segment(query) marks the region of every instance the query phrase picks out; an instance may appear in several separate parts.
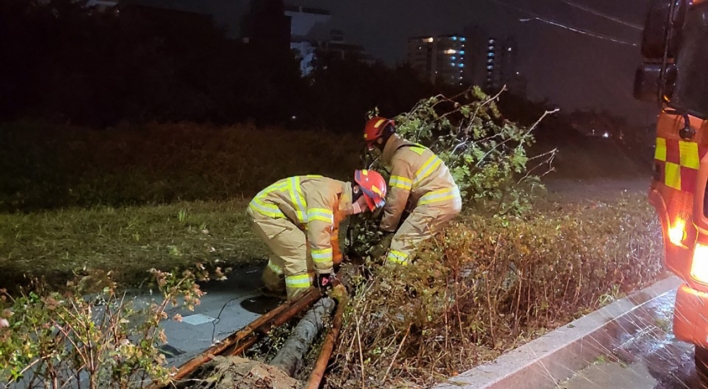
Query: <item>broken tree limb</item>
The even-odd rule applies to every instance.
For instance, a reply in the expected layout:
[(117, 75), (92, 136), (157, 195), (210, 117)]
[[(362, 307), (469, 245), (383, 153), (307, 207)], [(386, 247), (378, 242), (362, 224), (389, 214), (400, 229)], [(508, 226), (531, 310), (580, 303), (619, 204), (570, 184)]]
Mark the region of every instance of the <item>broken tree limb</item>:
[(330, 317), (334, 309), (336, 304), (334, 299), (328, 297), (319, 300), (297, 325), (277, 355), (271, 360), (270, 365), (277, 367), (292, 377), (293, 377), (302, 365), (302, 362), (307, 352), (319, 333), (324, 328), (325, 318)]
[[(221, 355), (235, 355), (229, 352), (235, 348), (241, 352), (243, 351), (245, 345), (251, 345), (256, 342), (261, 335), (267, 333), (272, 327), (281, 325), (310, 304), (320, 297), (320, 291), (316, 288), (312, 288), (308, 293), (299, 299), (293, 302), (283, 304), (252, 322), (247, 326), (214, 345), (189, 361), (180, 366), (175, 374), (170, 377), (172, 382), (178, 381), (188, 376), (196, 370), (197, 368), (210, 361), (216, 356)], [(168, 385), (154, 382), (147, 389), (158, 389), (163, 388)]]
[(307, 389), (318, 389), (320, 386), (330, 359), (342, 325), (343, 317), (349, 298), (347, 291), (341, 284), (334, 288), (332, 295), (337, 301), (337, 307), (333, 321), (332, 327), (327, 334), (314, 368), (308, 380)]
[(308, 293), (289, 305), (287, 308), (253, 331), (249, 336), (234, 344), (230, 347), (222, 352), (222, 355), (234, 356), (239, 355), (249, 348), (259, 340), (261, 336), (267, 334), (272, 328), (280, 326), (289, 321), (296, 315), (308, 307), (320, 298), (321, 294), (318, 288), (311, 288)]

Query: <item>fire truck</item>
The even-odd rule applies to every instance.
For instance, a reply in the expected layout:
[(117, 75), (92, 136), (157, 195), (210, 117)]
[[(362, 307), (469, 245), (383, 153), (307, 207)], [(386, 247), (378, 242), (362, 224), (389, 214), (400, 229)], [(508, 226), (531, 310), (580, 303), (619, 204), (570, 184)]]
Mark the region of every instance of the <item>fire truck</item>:
[(703, 378), (708, 377), (708, 195), (708, 85), (708, 0), (652, 0), (645, 21), (640, 50), (644, 59), (635, 74), (634, 95), (637, 100), (655, 102), (659, 109), (656, 128), (656, 145), (654, 155), (653, 176), (648, 197), (658, 214), (662, 228), (665, 254), (664, 266), (681, 278), (684, 282), (677, 292), (674, 311), (673, 330), (677, 339), (694, 344), (697, 371)]

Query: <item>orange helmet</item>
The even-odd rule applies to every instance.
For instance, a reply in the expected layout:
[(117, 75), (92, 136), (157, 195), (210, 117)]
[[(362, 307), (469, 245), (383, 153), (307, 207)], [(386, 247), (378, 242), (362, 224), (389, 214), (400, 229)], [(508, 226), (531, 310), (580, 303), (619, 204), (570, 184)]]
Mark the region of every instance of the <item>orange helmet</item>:
[(370, 120), (365, 124), (364, 139), (370, 151), (371, 150), (375, 141), (383, 136), (384, 130), (390, 125), (395, 127), (395, 122), (392, 120), (377, 116), (370, 118)]
[(355, 170), (355, 181), (362, 190), (365, 199), (370, 211), (373, 211), (377, 208), (383, 207), (385, 204), (385, 200), (387, 192), (387, 186), (385, 180), (381, 174), (372, 170)]

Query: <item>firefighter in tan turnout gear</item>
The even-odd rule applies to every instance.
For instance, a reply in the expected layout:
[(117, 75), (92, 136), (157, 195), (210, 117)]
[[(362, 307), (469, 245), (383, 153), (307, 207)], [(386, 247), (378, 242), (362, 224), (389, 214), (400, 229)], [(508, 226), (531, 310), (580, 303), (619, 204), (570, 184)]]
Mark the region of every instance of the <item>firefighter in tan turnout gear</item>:
[(387, 189), (385, 180), (379, 173), (369, 170), (356, 170), (353, 184), (315, 175), (292, 177), (280, 180), (258, 193), (250, 203), (247, 212), (251, 219), (254, 230), (266, 243), (272, 253), (262, 277), (266, 288), (273, 293), (282, 293), (284, 288), (289, 301), (296, 299), (308, 290), (317, 276), (316, 285), (321, 288), (330, 287), (333, 280), (333, 268), (342, 261), (338, 238), (339, 224), (347, 216), (368, 210), (372, 211), (384, 205)]
[[(421, 242), (431, 237), (461, 212), (461, 200), (459, 189), (445, 164), (431, 151), (424, 146), (407, 141), (395, 133), (395, 123), (391, 120), (381, 117), (374, 117), (368, 121), (365, 127), (364, 139), (370, 151), (376, 148), (382, 152), (381, 161), (390, 168), (389, 191), (384, 209), (384, 214), (380, 224), (380, 229), (389, 234), (390, 248), (387, 258), (387, 263), (396, 263), (406, 265), (410, 262), (410, 256)], [(410, 213), (398, 228), (404, 211)], [(383, 255), (386, 243), (379, 247), (379, 255)], [(395, 232), (391, 239), (390, 234)]]

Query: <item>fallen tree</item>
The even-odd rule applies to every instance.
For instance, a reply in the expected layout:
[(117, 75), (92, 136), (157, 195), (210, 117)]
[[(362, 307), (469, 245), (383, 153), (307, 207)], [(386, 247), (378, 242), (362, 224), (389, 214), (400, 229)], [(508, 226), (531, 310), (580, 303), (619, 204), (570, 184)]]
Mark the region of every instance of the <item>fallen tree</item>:
[(283, 346), (278, 353), (270, 362), (271, 365), (280, 369), (291, 377), (295, 376), (297, 372), (302, 366), (304, 357), (307, 352), (316, 338), (323, 329), (326, 322), (331, 316), (336, 304), (334, 299), (327, 297), (318, 301), (299, 322), (292, 332)]

